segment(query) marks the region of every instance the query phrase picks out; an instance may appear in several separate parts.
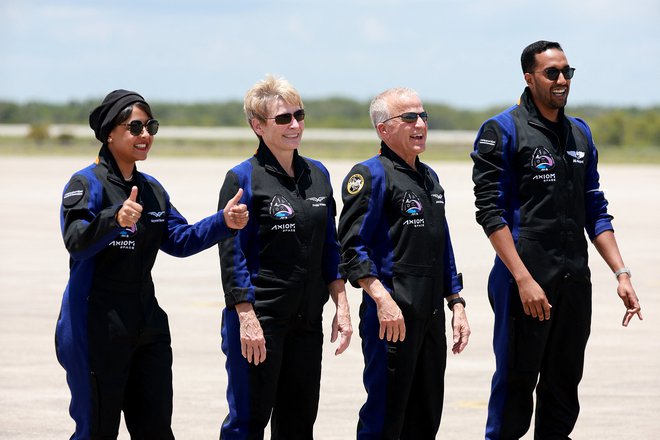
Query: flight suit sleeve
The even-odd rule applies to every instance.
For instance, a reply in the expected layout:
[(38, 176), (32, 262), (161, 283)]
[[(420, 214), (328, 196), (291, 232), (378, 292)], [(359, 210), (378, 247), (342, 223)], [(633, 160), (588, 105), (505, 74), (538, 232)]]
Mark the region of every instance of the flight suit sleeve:
[(326, 170), (324, 170), (328, 179), (327, 184), (330, 189), (330, 193), (327, 204), (327, 213), (326, 236), (324, 244), (322, 264), (322, 271), (324, 279), (327, 285), (343, 276), (339, 273), (340, 255), (340, 248), (337, 236), (336, 219), (336, 206), (330, 180), (330, 177)]
[(600, 189), (599, 174), (597, 169), (598, 159), (598, 153), (588, 126), (583, 120), (576, 118), (579, 127), (584, 130), (589, 141), (587, 156), (584, 190), (585, 194), (584, 200), (585, 206), (585, 228), (589, 238), (593, 241), (596, 236), (605, 231), (614, 229), (611, 222), (613, 217), (607, 211), (608, 202), (605, 197), (604, 192)]
[(368, 277), (379, 277), (377, 266), (372, 259), (373, 251), (372, 247), (376, 229), (383, 212), (383, 192), (384, 184), (374, 183), (373, 175), (365, 165), (357, 165), (349, 172), (342, 185), (342, 193), (343, 207), (339, 222), (338, 235), (341, 248), (341, 257), (340, 272), (354, 287), (359, 288), (358, 280)]
[(511, 150), (510, 137), (506, 135), (496, 121), (489, 120), (479, 130), (471, 157), (473, 161), (473, 176), (476, 211), (476, 220), (482, 227), (487, 236), (509, 223), (506, 220), (506, 213), (507, 199), (510, 195), (507, 190), (510, 180), (514, 178), (509, 162), (510, 158), (507, 152)]
[(445, 238), (444, 261), (445, 266), (444, 269), (445, 273), (444, 274), (445, 285), (444, 294), (445, 297), (458, 293), (463, 289), (463, 281), (462, 274), (457, 272), (457, 268), (452, 244), (448, 224), (445, 218)]
[(116, 221), (115, 216), (121, 205), (115, 205), (102, 208), (103, 192), (101, 184), (92, 176), (85, 176), (81, 174), (75, 174), (67, 184), (63, 192), (60, 214), (61, 229), (66, 249), (74, 260), (84, 260), (94, 256), (108, 245), (118, 234), (122, 228)]
[(251, 189), (244, 181), (242, 185), (237, 175), (230, 170), (227, 174), (219, 195), (218, 209), (222, 208), (236, 193), (239, 187), (243, 188), (244, 192), (240, 202), (246, 204), (249, 212), (249, 220), (246, 227), (219, 243), (220, 266), (225, 303), (228, 308), (233, 308), (237, 303), (246, 302), (254, 303), (255, 297), (245, 250), (249, 247), (249, 243), (256, 241), (258, 230), (258, 221), (251, 205)]
[(193, 224), (189, 224), (183, 215), (173, 206), (168, 197), (167, 224), (167, 232), (160, 247), (165, 252), (173, 256), (180, 257), (185, 257), (190, 256), (205, 250), (231, 235), (232, 230), (227, 227), (224, 218), (223, 211), (220, 211), (201, 220)]
[(189, 224), (187, 220), (176, 208), (172, 203), (169, 194), (157, 180), (150, 177), (151, 184), (161, 192), (165, 198), (166, 222), (166, 231), (161, 242), (160, 249), (169, 254), (176, 257), (187, 257), (207, 249), (231, 235), (232, 231), (226, 224), (222, 210), (210, 215), (193, 224)]

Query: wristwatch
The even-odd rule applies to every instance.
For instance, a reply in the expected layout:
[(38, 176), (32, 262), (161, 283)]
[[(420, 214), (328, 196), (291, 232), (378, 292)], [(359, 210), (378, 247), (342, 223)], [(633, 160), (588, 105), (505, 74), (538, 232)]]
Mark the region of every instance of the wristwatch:
[(615, 277), (618, 279), (621, 274), (626, 273), (630, 279), (632, 277), (630, 268), (624, 267), (623, 267), (614, 272)]
[(453, 311), (453, 307), (457, 304), (459, 303), (463, 305), (464, 309), (466, 305), (466, 302), (464, 298), (459, 296), (449, 301), (448, 300), (447, 306), (449, 309), (449, 310)]

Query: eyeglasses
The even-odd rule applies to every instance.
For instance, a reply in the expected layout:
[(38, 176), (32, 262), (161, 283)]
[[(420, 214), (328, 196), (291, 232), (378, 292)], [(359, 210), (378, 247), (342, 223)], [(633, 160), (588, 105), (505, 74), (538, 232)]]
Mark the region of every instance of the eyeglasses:
[(404, 122), (409, 123), (413, 123), (417, 122), (418, 117), (422, 119), (426, 123), (428, 119), (428, 113), (425, 111), (420, 113), (412, 112), (405, 112), (399, 115), (391, 117), (381, 122), (384, 123), (393, 119), (400, 118)]
[(554, 67), (547, 68), (538, 72), (543, 72), (546, 78), (552, 81), (554, 81), (558, 79), (560, 72), (566, 80), (570, 80), (574, 76), (575, 68), (568, 66), (562, 69), (558, 69)]
[(137, 136), (141, 135), (145, 126), (149, 135), (154, 135), (158, 132), (159, 126), (159, 122), (155, 119), (149, 119), (145, 124), (139, 120), (134, 120), (129, 123), (119, 124), (117, 125), (128, 126), (129, 131), (133, 136)]
[(286, 113), (277, 115), (271, 118), (263, 118), (266, 119), (274, 119), (277, 125), (286, 125), (291, 123), (293, 117), (299, 122), (303, 121), (305, 117), (304, 109), (300, 109), (292, 113)]

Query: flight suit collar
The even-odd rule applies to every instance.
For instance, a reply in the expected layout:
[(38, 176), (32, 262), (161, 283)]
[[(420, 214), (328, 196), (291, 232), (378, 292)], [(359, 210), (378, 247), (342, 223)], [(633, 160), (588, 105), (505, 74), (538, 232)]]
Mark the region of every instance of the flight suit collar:
[(381, 141), (381, 147), (380, 154), (393, 162), (395, 168), (399, 169), (405, 172), (418, 175), (426, 180), (429, 176), (429, 171), (427, 166), (420, 161), (419, 156), (415, 157), (415, 168), (413, 168), (398, 155), (383, 141)]
[[(260, 165), (261, 165), (269, 172), (290, 178), (266, 144), (261, 140), (255, 155)], [(310, 170), (308, 165), (299, 154), (297, 149), (295, 150), (293, 159), (294, 175), (294, 180), (298, 181), (302, 176), (308, 174)]]
[(133, 173), (133, 179), (129, 182), (125, 181), (113, 155), (105, 143), (104, 143), (99, 152), (96, 163), (104, 167), (107, 171), (107, 179), (115, 184), (118, 184), (127, 187), (136, 186), (140, 189), (142, 189), (143, 183), (142, 175), (138, 171), (136, 166), (134, 166)]

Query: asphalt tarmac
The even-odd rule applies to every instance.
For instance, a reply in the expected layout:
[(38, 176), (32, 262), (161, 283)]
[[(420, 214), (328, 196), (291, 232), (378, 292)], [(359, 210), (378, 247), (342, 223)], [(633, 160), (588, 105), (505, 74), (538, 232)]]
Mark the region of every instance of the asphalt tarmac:
[[(54, 350), (54, 329), (68, 273), (68, 257), (62, 242), (59, 223), (60, 192), (72, 173), (94, 161), (95, 150), (86, 157), (0, 157), (0, 418), (0, 439), (24, 440), (65, 439), (73, 433), (73, 422), (68, 415), (69, 394), (63, 370), (57, 362)], [(633, 271), (633, 283), (641, 300), (645, 321), (634, 320), (627, 329), (620, 325), (625, 309), (616, 294), (615, 278), (592, 247), (591, 262), (594, 296), (592, 330), (580, 392), (582, 409), (572, 439), (655, 439), (660, 437), (660, 327), (657, 320), (660, 313), (660, 241), (657, 233), (660, 215), (659, 166), (600, 165), (601, 183), (606, 192), (624, 261)], [(173, 427), (177, 439), (216, 439), (227, 411), (225, 359), (220, 349), (220, 320), (223, 301), (216, 247), (182, 260), (161, 253), (153, 271), (158, 301), (169, 314), (174, 355), (174, 404)], [(448, 219), (459, 270), (464, 273), (468, 317), (473, 333), (465, 353), (449, 356), (446, 377), (445, 406), (438, 439), (483, 439), (494, 358), (491, 346), (493, 318), (484, 288), (495, 253), (474, 218), (470, 162), (432, 163), (446, 191)], [(358, 412), (366, 396), (361, 381), (363, 363), (357, 331), (360, 292), (348, 287), (355, 335), (347, 352), (334, 357), (335, 345), (329, 339), (333, 308), (329, 301), (324, 314), (325, 342), (320, 406), (314, 437), (323, 440), (354, 438)], [(157, 157), (157, 144), (149, 159), (138, 168), (157, 177), (169, 192), (175, 205), (189, 221), (196, 221), (216, 211), (218, 192), (227, 170), (239, 159)], [(340, 209), (339, 187), (352, 162), (324, 160), (332, 175), (337, 203)], [(303, 149), (300, 153), (314, 157), (313, 149)], [(122, 424), (120, 439), (130, 438)]]

